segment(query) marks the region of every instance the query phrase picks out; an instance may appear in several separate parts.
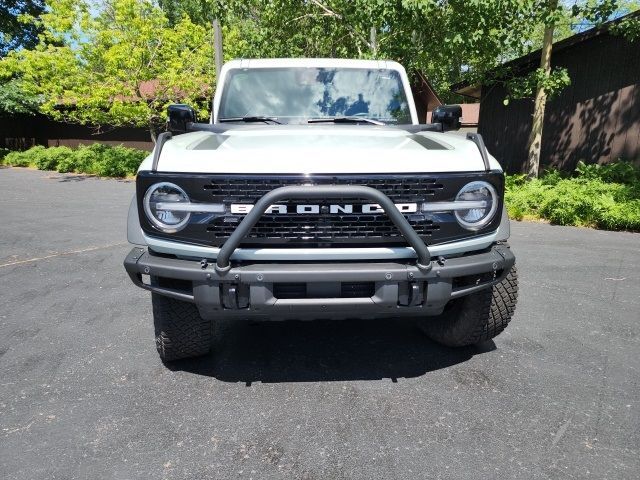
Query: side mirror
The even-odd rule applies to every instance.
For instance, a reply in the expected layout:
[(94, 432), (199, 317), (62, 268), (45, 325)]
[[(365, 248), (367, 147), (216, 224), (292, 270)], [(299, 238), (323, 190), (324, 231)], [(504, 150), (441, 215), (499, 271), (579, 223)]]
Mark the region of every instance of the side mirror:
[(441, 123), (443, 131), (454, 130), (460, 129), (461, 124), (460, 120), (462, 116), (462, 109), (460, 105), (443, 105), (437, 107), (433, 110), (431, 122), (434, 123)]
[(184, 104), (174, 104), (168, 106), (168, 130), (174, 134), (178, 134), (187, 132), (187, 124), (196, 122), (196, 114), (193, 108)]

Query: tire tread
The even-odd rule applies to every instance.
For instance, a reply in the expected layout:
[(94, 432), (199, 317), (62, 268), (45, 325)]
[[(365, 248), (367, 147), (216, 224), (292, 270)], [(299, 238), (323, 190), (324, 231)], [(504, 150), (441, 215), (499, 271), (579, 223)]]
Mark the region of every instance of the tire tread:
[(518, 295), (518, 278), (517, 269), (514, 265), (507, 275), (500, 283), (479, 292), (460, 299), (457, 307), (445, 313), (436, 319), (421, 319), (419, 326), (429, 337), (438, 342), (448, 346), (457, 347), (477, 344), (492, 339), (501, 333), (508, 325), (515, 311)]
[(152, 299), (155, 332), (156, 338), (156, 348), (163, 361), (170, 361), (179, 359), (199, 356), (207, 354), (210, 350), (212, 338), (212, 322), (201, 318), (196, 306), (190, 303), (173, 299), (154, 293)]

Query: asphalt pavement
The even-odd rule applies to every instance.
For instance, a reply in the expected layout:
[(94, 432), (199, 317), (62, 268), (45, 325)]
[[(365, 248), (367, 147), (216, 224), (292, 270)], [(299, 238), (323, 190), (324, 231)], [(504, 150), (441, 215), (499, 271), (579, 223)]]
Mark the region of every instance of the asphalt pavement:
[(392, 318), (379, 321), (224, 323), (219, 325), (213, 354), (201, 360), (179, 362), (169, 369), (161, 363), (155, 351), (149, 294), (132, 286), (121, 264), (126, 252), (126, 215), (134, 183), (17, 169), (0, 169), (0, 479), (202, 479), (206, 478), (391, 479), (436, 478), (467, 479), (638, 479), (640, 473), (640, 234), (513, 222), (511, 243), (520, 273), (520, 298), (513, 322), (502, 335), (480, 348), (447, 349), (430, 342), (411, 322)]

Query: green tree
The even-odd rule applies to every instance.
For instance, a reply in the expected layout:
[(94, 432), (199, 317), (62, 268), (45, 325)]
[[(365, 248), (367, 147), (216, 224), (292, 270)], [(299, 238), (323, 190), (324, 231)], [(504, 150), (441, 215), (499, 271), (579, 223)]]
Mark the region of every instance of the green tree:
[(210, 25), (213, 20), (225, 15), (226, 3), (222, 0), (158, 0), (158, 5), (165, 13), (171, 25), (179, 23), (185, 15), (189, 17), (192, 22), (202, 25)]
[(27, 93), (24, 87), (21, 79), (13, 78), (0, 83), (0, 115), (11, 114), (32, 114), (36, 112), (40, 106), (41, 100), (39, 96)]
[(118, 126), (125, 125), (146, 126), (153, 135), (164, 121), (166, 106), (171, 103), (186, 102), (198, 107), (201, 116), (206, 116), (212, 90), (213, 70), (211, 37), (209, 29), (194, 24), (185, 16), (172, 26), (162, 10), (148, 0), (107, 0), (96, 13), (87, 0), (50, 0), (48, 10), (36, 20), (43, 30), (38, 45), (32, 50), (23, 49), (12, 52), (0, 62), (0, 76), (19, 75), (26, 94), (42, 96), (41, 112), (59, 120), (95, 125), (98, 129), (106, 125)]
[(37, 36), (39, 31), (37, 25), (24, 21), (24, 16), (31, 17), (35, 17), (44, 11), (44, 2), (41, 0), (3, 0), (0, 3), (0, 57), (4, 56), (11, 50), (18, 48), (31, 48), (36, 44), (38, 40)]

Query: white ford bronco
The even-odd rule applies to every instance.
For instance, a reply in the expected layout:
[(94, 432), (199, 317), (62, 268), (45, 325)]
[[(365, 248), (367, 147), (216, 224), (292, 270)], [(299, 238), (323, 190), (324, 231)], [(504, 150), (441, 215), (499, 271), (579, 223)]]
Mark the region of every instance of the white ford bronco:
[(135, 285), (151, 291), (157, 349), (163, 361), (202, 355), (210, 351), (215, 324), (222, 319), (250, 320), (383, 318), (410, 317), (435, 341), (454, 347), (478, 343), (496, 336), (506, 327), (514, 312), (518, 287), (514, 256), (508, 245), (509, 221), (503, 205), (504, 177), (500, 164), (486, 151), (480, 135), (446, 132), (459, 128), (460, 106), (437, 107), (429, 124), (419, 124), (406, 72), (396, 62), (323, 59), (235, 60), (222, 67), (209, 123), (197, 123), (193, 109), (185, 105), (169, 106), (169, 131), (159, 135), (154, 151), (140, 166), (128, 219), (128, 240), (135, 245), (123, 263)]

